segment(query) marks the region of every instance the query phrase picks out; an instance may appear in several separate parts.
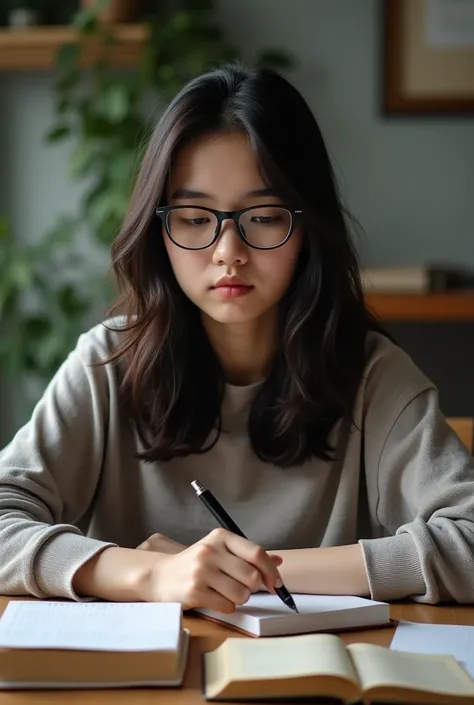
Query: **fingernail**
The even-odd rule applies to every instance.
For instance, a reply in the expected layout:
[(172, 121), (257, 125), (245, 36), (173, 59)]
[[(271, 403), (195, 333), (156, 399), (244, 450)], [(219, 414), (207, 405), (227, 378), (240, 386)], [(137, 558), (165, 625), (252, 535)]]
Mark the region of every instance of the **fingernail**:
[(282, 577), (278, 577), (274, 584), (275, 588), (279, 588), (283, 587), (283, 582), (281, 578)]

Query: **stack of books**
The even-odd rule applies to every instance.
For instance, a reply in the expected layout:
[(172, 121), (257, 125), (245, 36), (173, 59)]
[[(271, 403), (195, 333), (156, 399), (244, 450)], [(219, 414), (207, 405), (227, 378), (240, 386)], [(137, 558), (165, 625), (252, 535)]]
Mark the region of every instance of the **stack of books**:
[(361, 269), (361, 278), (364, 291), (371, 293), (402, 294), (427, 294), (431, 292), (442, 292), (458, 290), (474, 289), (474, 273), (459, 267), (444, 265), (431, 265), (427, 264), (418, 266), (368, 267)]

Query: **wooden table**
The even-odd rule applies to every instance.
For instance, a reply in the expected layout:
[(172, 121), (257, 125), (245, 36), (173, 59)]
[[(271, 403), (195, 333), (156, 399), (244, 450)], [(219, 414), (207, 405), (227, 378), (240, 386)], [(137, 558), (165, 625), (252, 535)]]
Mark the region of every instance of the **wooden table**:
[[(202, 705), (204, 701), (201, 694), (201, 652), (215, 648), (228, 636), (240, 636), (238, 632), (227, 629), (217, 624), (195, 617), (185, 617), (185, 624), (191, 631), (191, 642), (185, 679), (182, 687), (177, 689), (95, 690), (55, 691), (0, 691), (0, 705), (29, 705), (33, 703), (42, 705)], [(454, 605), (437, 607), (417, 604), (400, 604), (391, 606), (391, 615), (393, 619), (428, 623), (447, 624), (474, 625), (474, 608)], [(377, 628), (379, 629), (359, 630), (340, 634), (346, 643), (357, 642), (368, 642), (389, 646), (394, 632), (394, 628)], [(8, 602), (8, 598), (0, 597), (0, 615)]]

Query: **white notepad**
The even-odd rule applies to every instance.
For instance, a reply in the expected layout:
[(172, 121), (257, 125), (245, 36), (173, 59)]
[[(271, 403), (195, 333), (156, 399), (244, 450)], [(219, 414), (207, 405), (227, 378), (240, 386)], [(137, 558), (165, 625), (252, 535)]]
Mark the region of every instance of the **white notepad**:
[(206, 609), (195, 610), (201, 615), (221, 622), (255, 636), (273, 636), (368, 627), (390, 623), (390, 608), (388, 604), (354, 596), (332, 596), (299, 594), (291, 593), (300, 614), (295, 614), (275, 595), (263, 592), (252, 595), (247, 603), (238, 607), (233, 614), (225, 614)]
[(188, 632), (182, 628), (182, 605), (177, 603), (92, 603), (10, 601), (0, 621), (0, 689), (31, 688), (96, 688), (171, 685), (179, 685), (183, 680), (188, 646)]
[(399, 651), (408, 651), (414, 653), (427, 654), (452, 655), (462, 665), (472, 678), (474, 678), (474, 627), (468, 626), (415, 623), (402, 621), (398, 625), (391, 643), (391, 649)]

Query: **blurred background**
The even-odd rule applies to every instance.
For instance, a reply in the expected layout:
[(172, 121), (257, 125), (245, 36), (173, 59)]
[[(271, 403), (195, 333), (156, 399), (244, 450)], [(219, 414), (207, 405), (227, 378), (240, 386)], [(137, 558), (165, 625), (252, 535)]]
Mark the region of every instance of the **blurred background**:
[(29, 416), (33, 404), (82, 331), (100, 319), (113, 292), (113, 282), (107, 278), (108, 248), (123, 216), (135, 167), (149, 131), (169, 99), (189, 78), (230, 57), (279, 68), (302, 91), (320, 123), (346, 203), (363, 228), (356, 236), (368, 303), (399, 342), (439, 387), (443, 411), (450, 416), (474, 416), (474, 230), (471, 205), (474, 195), (474, 2), (468, 0), (287, 0), (77, 0), (0, 0), (0, 447)]

